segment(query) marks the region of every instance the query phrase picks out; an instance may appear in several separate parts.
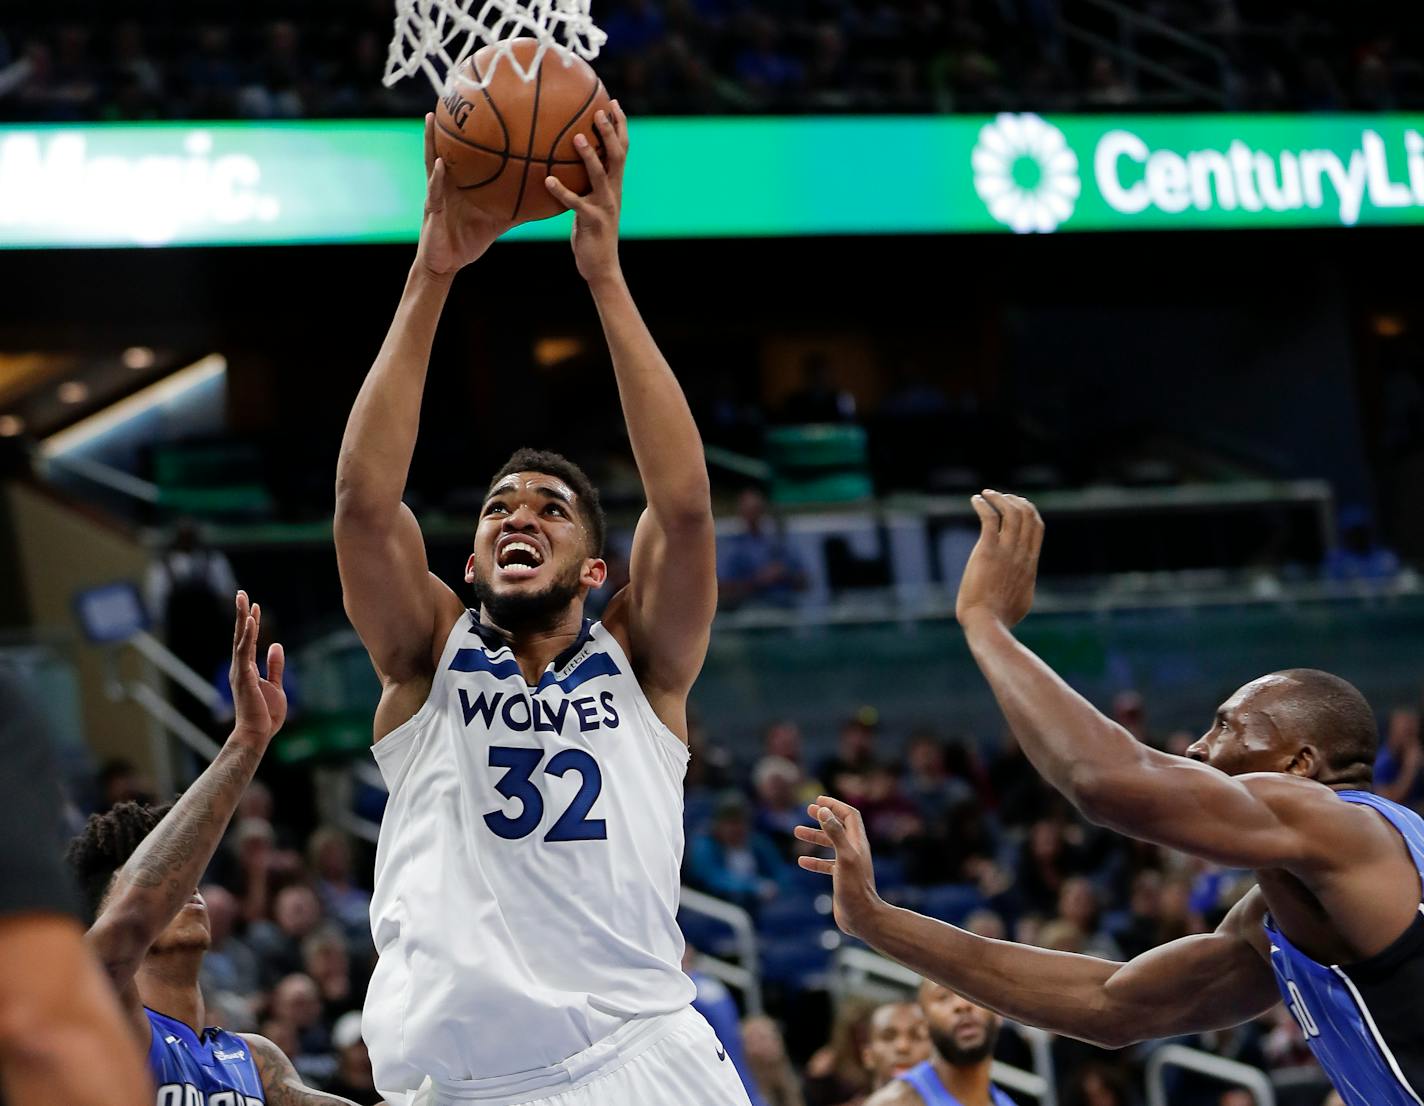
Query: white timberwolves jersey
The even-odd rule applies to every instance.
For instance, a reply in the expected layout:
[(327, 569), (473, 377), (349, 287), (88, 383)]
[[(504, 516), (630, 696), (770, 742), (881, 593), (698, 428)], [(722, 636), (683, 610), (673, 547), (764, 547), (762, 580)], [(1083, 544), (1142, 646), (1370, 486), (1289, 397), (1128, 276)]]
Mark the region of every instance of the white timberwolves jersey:
[(378, 843), (371, 915), (379, 961), (369, 987), (363, 1022), (378, 1087), (387, 1092), (416, 1088), (427, 1074), (439, 1082), (504, 1076), (557, 1064), (597, 1043), (632, 1018), (673, 1012), (690, 1004), (695, 987), (680, 969), (683, 941), (675, 921), (683, 846), (682, 787), (689, 751), (656, 717), (618, 643), (601, 623), (586, 623), (578, 641), (549, 665), (536, 687), (527, 685), (509, 648), (467, 612), (450, 633), (428, 699), (419, 712), (373, 747), (390, 795)]

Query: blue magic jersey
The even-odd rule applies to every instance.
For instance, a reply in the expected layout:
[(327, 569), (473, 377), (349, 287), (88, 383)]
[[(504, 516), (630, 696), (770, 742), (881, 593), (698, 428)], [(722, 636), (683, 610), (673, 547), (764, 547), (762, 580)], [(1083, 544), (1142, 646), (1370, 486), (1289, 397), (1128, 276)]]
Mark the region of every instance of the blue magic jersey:
[(157, 1086), (156, 1106), (263, 1106), (265, 1097), (259, 1073), (246, 1042), (222, 1029), (207, 1028), (198, 1036), (186, 1024), (145, 1008), (152, 1029), (147, 1064)]
[[(1424, 907), (1400, 938), (1378, 955), (1351, 965), (1321, 965), (1293, 946), (1268, 915), (1265, 925), (1271, 942), (1271, 961), (1284, 1001), (1301, 1026), (1310, 1047), (1347, 1106), (1420, 1106), (1424, 1087)], [(1366, 792), (1338, 791), (1341, 800), (1374, 808), (1402, 834), (1421, 877), (1424, 881), (1424, 818), (1400, 805)]]
[[(925, 1061), (896, 1077), (913, 1087), (927, 1106), (961, 1106), (959, 1100), (949, 1092), (942, 1082), (931, 1061)], [(995, 1085), (990, 1087), (991, 1100), (994, 1106), (1016, 1106), (1013, 1100)]]

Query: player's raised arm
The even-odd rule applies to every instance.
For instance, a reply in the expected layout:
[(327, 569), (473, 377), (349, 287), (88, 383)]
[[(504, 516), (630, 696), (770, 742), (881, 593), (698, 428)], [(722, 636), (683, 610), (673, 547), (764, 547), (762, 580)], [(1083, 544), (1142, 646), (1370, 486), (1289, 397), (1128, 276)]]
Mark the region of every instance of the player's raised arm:
[(262, 678), (256, 666), (256, 645), (260, 630), (260, 608), (239, 591), (236, 601), (236, 622), (230, 678), (235, 712), (234, 729), (214, 760), (142, 842), (115, 876), (87, 938), (129, 1007), (141, 1017), (133, 979), (149, 948), (192, 896), (272, 738), (285, 720), (287, 705), (281, 683), (284, 664), (283, 648), (274, 642), (267, 655), (268, 677)]
[(887, 955), (977, 1003), (1017, 1021), (1110, 1048), (1123, 1047), (1133, 1042), (1233, 1026), (1265, 1012), (1281, 1000), (1262, 944), (1265, 906), (1260, 891), (1254, 890), (1234, 908), (1214, 933), (1190, 936), (1152, 950), (1125, 964), (985, 938), (884, 902), (876, 892), (870, 850), (858, 810), (825, 795), (809, 808), (820, 827), (797, 827), (798, 839), (834, 850), (834, 859), (800, 858), (801, 867), (833, 876), (835, 919), (841, 928)]
[(703, 663), (716, 602), (714, 531), (708, 478), (701, 438), (679, 384), (642, 319), (622, 275), (618, 254), (618, 227), (628, 139), (627, 118), (615, 100), (611, 114), (601, 113), (595, 118), (606, 153), (606, 168), (585, 135), (574, 139), (589, 172), (592, 192), (579, 198), (551, 176), (546, 183), (551, 192), (576, 213), (572, 242), (578, 267), (593, 293), (609, 346), (633, 452), (649, 503), (635, 533), (628, 588), (610, 607), (606, 620), (616, 632), (625, 633), (641, 681), (659, 715), (670, 728), (685, 737), (685, 697)]
[[(1021, 498), (988, 491), (972, 500), (981, 522), (981, 534), (961, 581), (956, 612), (972, 652), (1018, 741), (1038, 772), (1093, 822), (1137, 838), (1177, 848), (1230, 866), (1308, 868), (1335, 853), (1349, 854), (1357, 838), (1362, 850), (1377, 839), (1372, 820), (1342, 802), (1322, 802), (1330, 793), (1311, 777), (1320, 774), (1322, 751), (1305, 745), (1295, 762), (1273, 765), (1270, 772), (1232, 777), (1204, 763), (1154, 750), (1103, 715), (1014, 637), (1012, 630), (1032, 604), (1044, 524), (1032, 504)], [(1224, 708), (1216, 725), (1226, 728), (1241, 723)]]
[(334, 535), (346, 610), (387, 686), (414, 679), (431, 666), (432, 641), (461, 607), (452, 591), (428, 572), (423, 540), (416, 519), (401, 501), (417, 436), (423, 390), (435, 332), (451, 284), (458, 270), (477, 259), (506, 227), (461, 198), (434, 152), (433, 117), (427, 115), (425, 137), (427, 196), (417, 255), (386, 338), (360, 390), (349, 417), (337, 465)]

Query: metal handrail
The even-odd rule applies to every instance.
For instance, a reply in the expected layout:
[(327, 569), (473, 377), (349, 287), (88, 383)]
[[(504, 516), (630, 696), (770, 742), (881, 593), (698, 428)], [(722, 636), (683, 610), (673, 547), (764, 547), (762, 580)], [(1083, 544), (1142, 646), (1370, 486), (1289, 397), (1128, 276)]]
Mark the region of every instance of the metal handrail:
[(1147, 1062), (1145, 1076), (1147, 1088), (1148, 1106), (1169, 1106), (1163, 1073), (1167, 1067), (1177, 1067), (1192, 1071), (1244, 1089), (1253, 1096), (1257, 1106), (1276, 1106), (1275, 1090), (1268, 1076), (1258, 1069), (1246, 1064), (1180, 1045), (1168, 1044), (1155, 1051)]
[(728, 926), (732, 931), (740, 963), (736, 964), (704, 955), (700, 963), (705, 970), (742, 991), (748, 1014), (760, 1014), (764, 1010), (760, 979), (759, 944), (751, 915), (742, 908), (684, 885), (681, 890), (680, 908), (712, 918)]
[[(883, 988), (897, 997), (912, 993), (922, 982), (922, 976), (914, 970), (871, 950), (854, 946), (843, 946), (835, 956), (831, 991), (838, 1002), (848, 995)], [(1044, 1106), (1057, 1106), (1056, 1077), (1052, 1054), (1053, 1034), (1006, 1019), (1002, 1025), (1023, 1039), (1033, 1058), (1034, 1071), (1030, 1072), (995, 1060), (992, 1077), (1008, 1088), (1034, 1097)]]

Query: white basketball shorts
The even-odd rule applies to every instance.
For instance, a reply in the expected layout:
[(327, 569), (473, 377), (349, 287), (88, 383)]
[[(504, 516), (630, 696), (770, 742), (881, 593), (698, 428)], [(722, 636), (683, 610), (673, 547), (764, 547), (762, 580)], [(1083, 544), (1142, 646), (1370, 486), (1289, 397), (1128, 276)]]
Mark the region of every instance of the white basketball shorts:
[[(507, 1077), (450, 1082), (427, 1082), (408, 1099), (409, 1106), (666, 1106), (750, 1106), (749, 1098), (733, 1065), (709, 1024), (691, 1007), (670, 1014), (631, 1021), (603, 1041), (554, 1067)], [(402, 1096), (387, 1096), (393, 1104)]]

